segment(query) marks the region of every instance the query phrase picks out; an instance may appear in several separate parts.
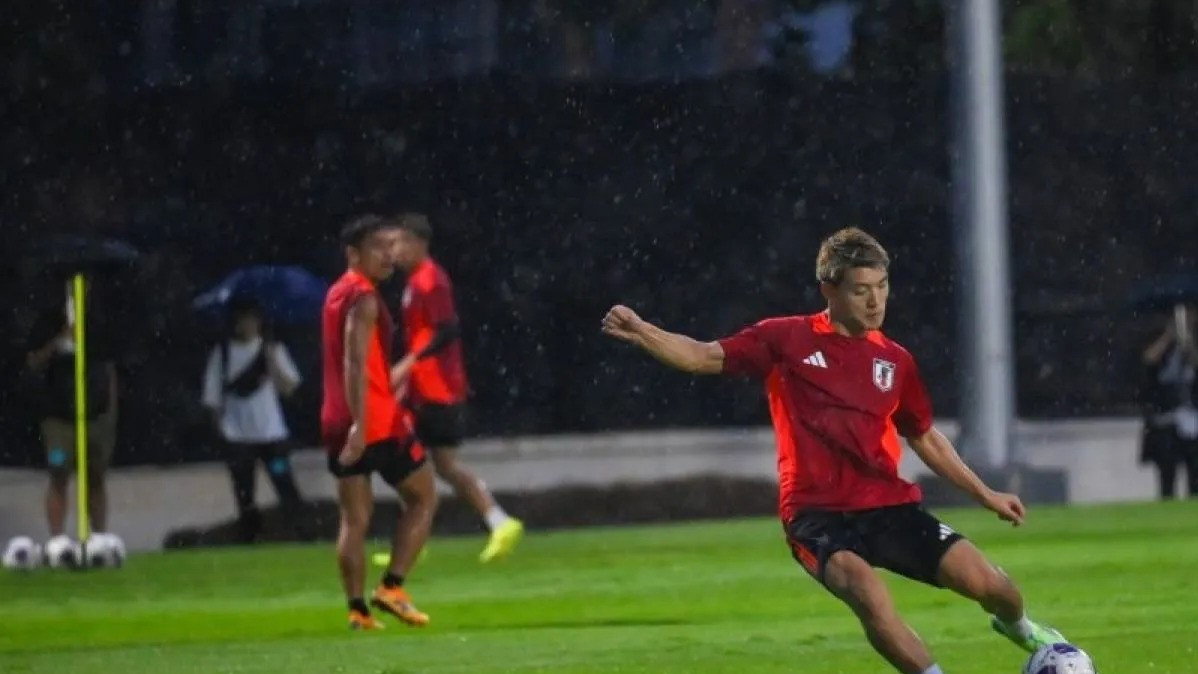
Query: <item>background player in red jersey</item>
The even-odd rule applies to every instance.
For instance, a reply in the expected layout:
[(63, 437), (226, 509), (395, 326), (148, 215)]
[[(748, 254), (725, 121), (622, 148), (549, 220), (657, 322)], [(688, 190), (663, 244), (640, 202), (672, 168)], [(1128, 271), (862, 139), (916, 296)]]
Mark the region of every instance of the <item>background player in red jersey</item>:
[(875, 566), (933, 586), (947, 588), (978, 602), (991, 615), (994, 629), (1028, 651), (1065, 639), (1054, 630), (1033, 623), (1024, 614), (1023, 599), (1015, 583), (962, 536), (922, 508), (920, 488), (899, 477), (900, 433), (929, 467), (1004, 520), (1020, 525), (1026, 514), (1018, 496), (990, 490), (960, 458), (950, 441), (933, 426), (931, 405), (911, 354), (881, 333), (889, 290), (887, 253), (875, 239), (857, 228), (847, 228), (833, 234), (820, 245), (816, 274), (828, 309), (818, 314), (768, 319), (720, 341), (702, 342), (657, 328), (623, 305), (614, 307), (603, 320), (604, 333), (638, 346), (668, 366), (691, 373), (752, 375), (764, 378), (777, 441), (780, 515), (794, 558), (858, 616), (870, 643), (895, 669), (906, 674), (942, 674), (924, 643), (901, 619)]
[(364, 599), (365, 541), (373, 509), (371, 475), (376, 472), (398, 491), (405, 507), (396, 526), (388, 569), (372, 596), (372, 604), (413, 626), (427, 625), (429, 617), (415, 608), (403, 587), (404, 578), (428, 538), (436, 501), (435, 484), (423, 453), (397, 404), (390, 380), (390, 346), (394, 327), (389, 312), (379, 298), (375, 285), (394, 273), (393, 247), (397, 229), (381, 217), (370, 215), (353, 220), (341, 232), (349, 269), (328, 291), (322, 315), (323, 375), (322, 434), (330, 470), (336, 478), (341, 517), (337, 549), (341, 576), (349, 604), (351, 629), (379, 629), (383, 625), (372, 617)]
[(432, 232), (427, 216), (408, 212), (395, 219), (400, 231), (396, 243), (395, 257), (398, 265), (408, 276), (402, 299), (402, 313), (408, 353), (393, 370), (393, 382), (407, 381), (409, 397), (416, 416), (416, 434), (431, 453), (437, 474), (479, 513), (491, 532), (490, 540), (480, 555), (480, 561), (489, 562), (510, 554), (523, 535), (524, 524), (508, 515), (488, 491), (484, 483), (458, 461), (457, 451), (463, 439), (467, 384), (460, 338), (460, 330), (450, 278), (428, 253)]

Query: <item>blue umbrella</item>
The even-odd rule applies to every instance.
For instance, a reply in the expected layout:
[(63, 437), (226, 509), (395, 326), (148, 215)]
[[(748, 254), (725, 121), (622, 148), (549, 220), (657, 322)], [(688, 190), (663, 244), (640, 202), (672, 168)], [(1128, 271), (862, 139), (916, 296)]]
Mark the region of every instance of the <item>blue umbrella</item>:
[(1198, 303), (1198, 272), (1181, 272), (1172, 274), (1158, 276), (1136, 284), (1128, 295), (1128, 303), (1134, 310), (1146, 312), (1155, 311), (1167, 311), (1177, 304)]
[(299, 266), (254, 266), (240, 269), (232, 273), (216, 286), (196, 298), (192, 303), (192, 308), (203, 314), (218, 314), (222, 316), (231, 300), (242, 298), (253, 300), (261, 307), (267, 319), (279, 325), (291, 325), (315, 323), (319, 318), (321, 310), (329, 284)]

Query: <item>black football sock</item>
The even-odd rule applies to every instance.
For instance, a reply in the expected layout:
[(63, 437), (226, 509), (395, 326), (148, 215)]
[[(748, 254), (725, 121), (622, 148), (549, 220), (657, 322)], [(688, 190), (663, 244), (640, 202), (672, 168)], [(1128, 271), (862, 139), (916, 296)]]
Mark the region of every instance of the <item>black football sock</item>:
[(404, 576), (395, 574), (388, 572), (383, 575), (382, 583), (384, 587), (389, 589), (391, 588), (402, 587), (404, 583)]
[(366, 615), (369, 615), (369, 609), (364, 599), (362, 598), (353, 598), (348, 601), (348, 606), (350, 610)]

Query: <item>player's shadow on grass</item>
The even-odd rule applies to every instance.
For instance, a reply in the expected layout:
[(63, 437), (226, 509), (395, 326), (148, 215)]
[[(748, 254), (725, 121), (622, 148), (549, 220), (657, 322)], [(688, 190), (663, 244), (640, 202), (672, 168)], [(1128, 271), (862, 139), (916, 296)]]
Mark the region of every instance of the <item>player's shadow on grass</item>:
[(504, 629), (575, 629), (605, 627), (666, 627), (688, 625), (693, 621), (675, 618), (624, 618), (616, 617), (593, 619), (579, 617), (527, 622), (517, 621), (507, 624), (500, 624), (481, 626), (475, 629), (487, 630)]

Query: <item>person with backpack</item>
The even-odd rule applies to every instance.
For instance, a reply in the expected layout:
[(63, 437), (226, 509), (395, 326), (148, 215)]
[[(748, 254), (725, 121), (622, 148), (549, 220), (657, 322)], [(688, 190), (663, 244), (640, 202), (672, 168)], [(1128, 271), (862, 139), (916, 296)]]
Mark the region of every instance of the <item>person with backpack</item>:
[(303, 380), (285, 345), (270, 338), (265, 329), (261, 308), (251, 299), (234, 298), (229, 305), (230, 334), (210, 352), (203, 381), (202, 404), (212, 413), (223, 456), (229, 469), (238, 516), (238, 535), (240, 542), (251, 543), (261, 537), (262, 521), (255, 501), (256, 465), (262, 463), (288, 518), (295, 523), (304, 502), (296, 485), (289, 457), (289, 431), (283, 412), (281, 398), (292, 394)]

